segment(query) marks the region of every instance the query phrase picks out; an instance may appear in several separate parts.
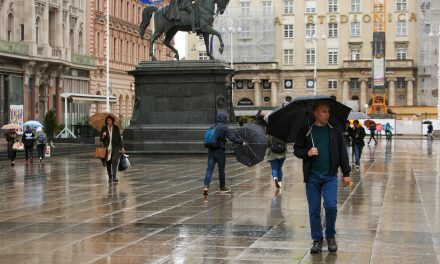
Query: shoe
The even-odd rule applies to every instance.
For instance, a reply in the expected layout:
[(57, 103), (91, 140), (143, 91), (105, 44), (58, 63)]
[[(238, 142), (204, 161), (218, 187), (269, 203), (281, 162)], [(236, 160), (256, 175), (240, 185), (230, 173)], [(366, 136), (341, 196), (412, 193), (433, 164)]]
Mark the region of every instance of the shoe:
[(112, 176), (109, 175), (108, 178), (108, 182), (111, 183), (112, 181)]
[(279, 189), (280, 187), (278, 180), (277, 176), (276, 178), (275, 176), (274, 179), (275, 187)]
[(356, 170), (359, 171), (360, 170), (360, 166), (358, 165), (356, 165)]
[(115, 175), (112, 180), (112, 182), (118, 182), (118, 180)]
[(42, 162), (42, 158), (40, 156), (39, 161), (40, 165)]
[(11, 166), (15, 166), (15, 162), (13, 160), (11, 163)]
[(323, 241), (321, 240), (319, 241), (313, 241), (313, 245), (311, 249), (310, 248), (310, 253), (314, 254), (319, 253), (323, 252), (322, 251), (322, 249)]
[(337, 252), (338, 248), (335, 238), (326, 238), (327, 243), (328, 247), (328, 251), (331, 253), (333, 253)]
[(231, 188), (223, 187), (220, 188), (220, 193), (230, 193), (231, 192)]
[(208, 195), (208, 188), (205, 187), (203, 191), (203, 195), (206, 196)]
[(278, 182), (279, 188), (282, 188), (282, 182)]

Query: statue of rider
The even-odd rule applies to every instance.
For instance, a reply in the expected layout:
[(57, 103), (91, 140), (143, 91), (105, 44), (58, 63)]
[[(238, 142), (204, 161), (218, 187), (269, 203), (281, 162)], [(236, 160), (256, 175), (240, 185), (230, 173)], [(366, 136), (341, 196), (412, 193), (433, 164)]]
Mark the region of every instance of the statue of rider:
[(170, 13), (168, 16), (168, 19), (173, 20), (179, 20), (181, 19), (181, 15), (180, 10), (186, 10), (189, 14), (190, 21), (191, 27), (192, 32), (196, 32), (196, 16), (195, 11), (192, 4), (192, 0), (171, 0), (170, 7), (171, 8)]

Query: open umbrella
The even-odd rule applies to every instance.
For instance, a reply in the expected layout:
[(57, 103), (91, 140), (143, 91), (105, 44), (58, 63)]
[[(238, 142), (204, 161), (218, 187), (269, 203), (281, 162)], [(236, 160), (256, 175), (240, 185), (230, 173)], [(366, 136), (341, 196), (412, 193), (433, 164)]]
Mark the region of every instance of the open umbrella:
[(330, 118), (329, 122), (334, 126), (345, 127), (345, 123), (350, 112), (352, 109), (327, 96), (307, 96), (305, 97), (299, 97), (293, 100), (287, 105), (273, 112), (268, 119), (269, 120), (267, 129), (267, 133), (282, 140), (287, 143), (291, 143), (294, 142), (297, 135), (302, 128), (313, 123), (314, 119), (313, 112), (313, 106), (319, 102), (325, 102), (329, 104), (330, 108)]
[(234, 151), (237, 161), (249, 167), (257, 164), (263, 161), (266, 153), (268, 143), (263, 128), (255, 124), (247, 124), (242, 127), (238, 128), (237, 131), (236, 136), (242, 139), (246, 143), (243, 145), (235, 146)]
[(43, 125), (38, 121), (34, 120), (30, 120), (26, 122), (22, 125), (25, 127), (29, 126), (31, 129), (35, 129), (39, 127), (43, 127)]
[(89, 117), (89, 124), (94, 128), (97, 130), (101, 130), (105, 125), (105, 121), (107, 117), (107, 116), (111, 116), (115, 120), (114, 125), (119, 126), (117, 127), (121, 128), (121, 122), (119, 118), (112, 114), (110, 113), (105, 112), (101, 113), (97, 113)]
[(423, 124), (432, 124), (432, 121), (426, 120), (427, 121), (423, 121)]
[(367, 114), (362, 112), (352, 111), (349, 115), (347, 119), (349, 120), (366, 119), (370, 118)]
[(4, 130), (16, 129), (20, 129), (22, 127), (18, 124), (6, 124), (2, 126), (1, 129)]
[(368, 128), (371, 126), (376, 124), (375, 121), (371, 120), (366, 120), (365, 122), (364, 120), (364, 125)]

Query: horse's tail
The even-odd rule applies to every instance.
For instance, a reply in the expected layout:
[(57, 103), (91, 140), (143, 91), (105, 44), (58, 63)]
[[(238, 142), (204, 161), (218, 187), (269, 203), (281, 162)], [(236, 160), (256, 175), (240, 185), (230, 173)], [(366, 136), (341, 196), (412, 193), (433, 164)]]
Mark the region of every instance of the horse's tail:
[(148, 6), (144, 8), (142, 15), (142, 21), (140, 25), (140, 35), (141, 39), (142, 39), (145, 33), (146, 28), (149, 26), (152, 15), (158, 10), (158, 7), (156, 6)]

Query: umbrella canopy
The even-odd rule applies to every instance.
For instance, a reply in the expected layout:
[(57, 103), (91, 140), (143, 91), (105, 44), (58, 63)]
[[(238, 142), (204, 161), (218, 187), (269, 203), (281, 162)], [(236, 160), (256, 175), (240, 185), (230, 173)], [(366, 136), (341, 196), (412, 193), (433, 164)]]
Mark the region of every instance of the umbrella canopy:
[(16, 129), (20, 129), (22, 127), (18, 124), (6, 124), (2, 126), (1, 129), (4, 130)]
[(302, 128), (313, 123), (314, 119), (313, 112), (313, 105), (319, 102), (327, 102), (330, 107), (330, 118), (329, 122), (334, 126), (345, 127), (345, 123), (350, 112), (352, 109), (327, 96), (307, 96), (305, 97), (299, 97), (293, 100), (286, 106), (275, 111), (270, 115), (267, 129), (267, 133), (282, 140), (287, 143), (291, 143), (294, 142), (297, 135)]
[(22, 125), (25, 127), (29, 126), (31, 129), (35, 129), (39, 127), (43, 127), (43, 125), (38, 121), (35, 120), (31, 120), (26, 122)]
[(362, 112), (353, 111), (349, 113), (348, 119), (351, 120), (362, 119), (366, 119), (370, 118), (367, 114)]
[(364, 120), (364, 125), (368, 128), (371, 126), (377, 124), (372, 120), (366, 120), (365, 122)]
[(426, 120), (427, 121), (423, 121), (423, 124), (432, 124), (432, 121)]
[(247, 124), (242, 127), (237, 129), (236, 136), (242, 139), (246, 144), (234, 147), (234, 151), (237, 161), (249, 167), (257, 164), (263, 161), (264, 159), (268, 143), (263, 128), (255, 124)]
[(121, 120), (117, 117), (114, 115), (110, 113), (105, 112), (103, 113), (97, 113), (89, 117), (89, 124), (94, 128), (97, 130), (101, 130), (105, 125), (105, 121), (107, 117), (107, 116), (111, 116), (115, 120), (114, 125), (119, 126), (117, 127), (122, 128), (121, 125)]

